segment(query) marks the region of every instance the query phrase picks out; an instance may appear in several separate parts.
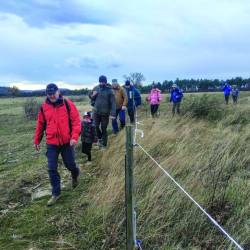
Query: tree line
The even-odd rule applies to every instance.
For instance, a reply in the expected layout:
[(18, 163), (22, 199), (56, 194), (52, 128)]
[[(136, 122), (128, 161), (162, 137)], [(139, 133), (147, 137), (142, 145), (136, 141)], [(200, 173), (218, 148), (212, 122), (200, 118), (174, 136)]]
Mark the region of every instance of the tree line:
[[(236, 85), (240, 90), (250, 90), (250, 78), (248, 78), (244, 79), (240, 77), (236, 77), (236, 78), (229, 79), (225, 81), (226, 80), (213, 79), (215, 80), (205, 79), (181, 79), (177, 78), (177, 79), (173, 81), (171, 79), (170, 81), (166, 80), (162, 82), (154, 82), (157, 86), (162, 92), (169, 92), (171, 88), (172, 85), (175, 84), (185, 92), (206, 92), (221, 91), (221, 87), (227, 82), (232, 86)], [(138, 88), (141, 92), (142, 93), (147, 93), (151, 90), (152, 82), (151, 84), (145, 85), (139, 85)]]
[[(162, 82), (157, 82), (145, 83), (146, 79), (143, 74), (138, 72), (134, 72), (123, 76), (124, 80), (129, 80), (139, 89), (141, 93), (149, 93), (152, 87), (152, 83), (156, 84), (159, 89), (164, 93), (166, 93), (170, 91), (172, 85), (175, 84), (185, 92), (206, 92), (221, 91), (221, 87), (227, 82), (232, 86), (236, 85), (240, 90), (250, 90), (250, 78), (237, 77), (226, 80), (212, 79), (214, 80), (208, 79), (181, 79), (177, 78), (176, 80), (166, 80)], [(1, 92), (2, 87), (0, 87), (0, 92), (0, 96), (5, 96), (14, 97), (18, 96), (22, 97), (37, 96), (44, 96), (45, 90), (24, 91), (20, 90), (15, 86), (11, 87), (4, 87), (4, 91)], [(62, 95), (87, 95), (91, 89), (84, 88), (82, 89), (73, 90), (67, 89), (61, 89)], [(124, 82), (120, 82), (121, 86)]]

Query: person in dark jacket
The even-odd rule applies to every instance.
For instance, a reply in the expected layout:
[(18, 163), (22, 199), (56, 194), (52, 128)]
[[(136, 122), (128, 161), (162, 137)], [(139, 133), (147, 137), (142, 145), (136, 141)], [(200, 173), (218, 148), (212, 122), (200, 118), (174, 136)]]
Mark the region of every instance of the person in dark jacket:
[(231, 91), (232, 91), (232, 89), (229, 83), (227, 82), (222, 89), (223, 90), (226, 104), (228, 104)]
[(42, 105), (38, 115), (36, 128), (34, 138), (34, 146), (38, 152), (40, 149), (40, 144), (45, 130), (46, 132), (46, 138), (47, 150), (46, 154), (48, 161), (48, 169), (50, 181), (52, 188), (52, 196), (46, 205), (50, 206), (57, 202), (61, 192), (60, 181), (60, 176), (57, 170), (58, 164), (58, 157), (60, 153), (67, 169), (71, 172), (72, 180), (72, 187), (75, 188), (78, 184), (79, 169), (75, 162), (74, 147), (77, 143), (80, 134), (81, 128), (80, 118), (78, 110), (72, 101), (63, 98), (59, 91), (58, 87), (53, 83), (47, 85), (46, 92), (47, 97), (45, 101)]
[(173, 84), (170, 96), (170, 103), (173, 102), (172, 111), (173, 117), (177, 111), (178, 114), (180, 114), (180, 106), (183, 96), (183, 95), (182, 91), (178, 88), (176, 84)]
[(239, 91), (237, 87), (238, 86), (233, 86), (232, 93), (233, 104), (237, 104), (238, 97), (239, 93)]
[(92, 119), (91, 118), (91, 113), (89, 112), (85, 112), (83, 116), (83, 119), (81, 123), (81, 135), (82, 149), (82, 153), (87, 155), (88, 159), (86, 165), (90, 165), (91, 163), (91, 154), (92, 144), (95, 142), (96, 138), (96, 130)]
[(100, 148), (105, 149), (107, 145), (108, 137), (107, 132), (107, 128), (109, 121), (109, 117), (113, 120), (116, 116), (116, 106), (115, 97), (112, 88), (112, 86), (107, 83), (107, 78), (103, 75), (99, 77), (99, 85), (95, 87), (90, 95), (91, 101), (92, 106), (93, 104), (94, 119), (94, 123), (96, 127), (97, 137), (98, 135), (98, 141)]
[(125, 84), (125, 88), (127, 95), (128, 100), (127, 109), (131, 124), (135, 122), (135, 111), (137, 107), (141, 105), (141, 96), (139, 91), (131, 84), (129, 80), (126, 80)]

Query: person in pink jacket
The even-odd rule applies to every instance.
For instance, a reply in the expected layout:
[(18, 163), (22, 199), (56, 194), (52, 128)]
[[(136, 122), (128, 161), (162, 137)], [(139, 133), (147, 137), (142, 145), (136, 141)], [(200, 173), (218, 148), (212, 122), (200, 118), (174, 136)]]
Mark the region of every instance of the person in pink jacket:
[(156, 117), (157, 116), (157, 112), (161, 101), (162, 99), (161, 91), (157, 88), (157, 87), (153, 82), (152, 87), (152, 89), (150, 93), (147, 98), (147, 102), (148, 101), (150, 105), (152, 118)]

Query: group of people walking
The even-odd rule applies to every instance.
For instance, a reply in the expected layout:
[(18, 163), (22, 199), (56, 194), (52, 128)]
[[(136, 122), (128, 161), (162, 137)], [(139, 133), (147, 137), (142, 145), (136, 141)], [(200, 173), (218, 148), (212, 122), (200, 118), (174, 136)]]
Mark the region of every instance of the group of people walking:
[(236, 85), (232, 87), (231, 86), (227, 81), (226, 83), (223, 87), (222, 89), (224, 93), (225, 101), (226, 105), (227, 104), (229, 103), (229, 99), (230, 95), (232, 95), (233, 103), (233, 104), (237, 104), (238, 99), (239, 91)]
[[(45, 131), (47, 149), (46, 153), (48, 164), (48, 169), (49, 177), (52, 188), (52, 195), (47, 204), (49, 206), (54, 205), (59, 198), (61, 193), (60, 176), (58, 172), (58, 158), (60, 153), (64, 164), (71, 173), (72, 181), (72, 189), (78, 185), (78, 179), (80, 171), (75, 161), (75, 152), (74, 148), (76, 145), (80, 136), (82, 143), (82, 153), (86, 154), (88, 159), (87, 164), (91, 164), (91, 151), (93, 142), (97, 142), (101, 149), (106, 149), (108, 140), (107, 128), (111, 117), (113, 131), (116, 135), (120, 129), (124, 128), (126, 121), (126, 110), (131, 123), (135, 123), (135, 110), (141, 103), (141, 96), (138, 90), (133, 86), (129, 80), (126, 81), (124, 87), (120, 86), (115, 78), (112, 81), (112, 86), (107, 81), (106, 76), (99, 76), (99, 85), (94, 88), (89, 95), (90, 101), (93, 108), (93, 112), (85, 112), (81, 118), (78, 110), (72, 101), (63, 97), (60, 92), (56, 84), (52, 83), (48, 84), (46, 88), (46, 98), (41, 107), (38, 114), (36, 128), (34, 138), (34, 146), (39, 152), (41, 141)], [(119, 128), (117, 119), (119, 116), (120, 126)]]
[[(126, 112), (132, 125), (135, 121), (136, 110), (141, 104), (141, 97), (140, 93), (130, 81), (126, 80), (124, 86), (120, 86), (116, 78), (112, 80), (112, 85), (108, 83), (107, 77), (103, 75), (99, 77), (99, 85), (95, 87), (89, 94), (90, 102), (93, 107), (93, 111), (84, 112), (81, 118), (75, 104), (70, 100), (63, 97), (60, 92), (56, 84), (52, 83), (48, 84), (46, 88), (46, 98), (42, 105), (38, 114), (36, 128), (34, 138), (34, 145), (36, 150), (40, 150), (40, 143), (45, 132), (46, 136), (48, 169), (49, 177), (52, 188), (52, 195), (47, 204), (49, 206), (53, 205), (58, 199), (61, 193), (60, 176), (58, 172), (58, 160), (59, 154), (61, 154), (64, 164), (71, 173), (72, 179), (72, 187), (75, 188), (78, 184), (79, 169), (75, 162), (75, 152), (74, 148), (77, 144), (79, 137), (81, 137), (82, 147), (82, 153), (87, 155), (88, 160), (86, 164), (91, 164), (92, 159), (91, 154), (92, 144), (96, 142), (101, 150), (107, 148), (108, 138), (107, 127), (111, 118), (112, 122), (112, 130), (115, 135), (126, 125)], [(152, 118), (157, 117), (159, 106), (162, 100), (162, 95), (156, 84), (152, 83), (152, 88), (146, 99), (150, 106)], [(183, 98), (183, 91), (174, 83), (171, 90), (169, 102), (173, 103), (172, 108), (172, 114), (180, 114), (180, 105)], [(237, 103), (238, 89), (233, 88), (227, 83), (223, 88), (226, 103), (227, 105), (231, 93), (235, 104)], [(118, 116), (119, 118), (119, 126), (118, 123)]]

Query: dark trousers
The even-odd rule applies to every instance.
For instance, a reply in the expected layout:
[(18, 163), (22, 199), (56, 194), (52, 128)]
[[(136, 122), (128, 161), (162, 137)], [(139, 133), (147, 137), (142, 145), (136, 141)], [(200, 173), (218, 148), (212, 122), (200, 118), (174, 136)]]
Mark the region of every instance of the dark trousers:
[(118, 133), (119, 130), (118, 125), (117, 118), (119, 114), (120, 126), (122, 128), (124, 128), (125, 124), (125, 110), (119, 109), (117, 109), (116, 112), (116, 119), (113, 119), (112, 121), (112, 125), (113, 131), (114, 133)]
[(225, 95), (225, 101), (227, 105), (229, 101), (229, 95)]
[(134, 123), (135, 121), (135, 108), (128, 108), (128, 114), (130, 119), (130, 123)]
[(82, 142), (82, 153), (86, 154), (88, 158), (88, 161), (91, 161), (91, 155), (92, 143)]
[(159, 105), (160, 104), (152, 104), (150, 105), (151, 111), (152, 118), (153, 116), (154, 118), (157, 114), (158, 109)]
[(233, 103), (236, 104), (237, 104), (237, 102), (238, 96), (232, 96), (233, 100)]
[(102, 140), (102, 144), (103, 146), (107, 146), (108, 135), (107, 134), (107, 129), (109, 121), (109, 115), (102, 115), (95, 113), (94, 114), (94, 121), (96, 128), (97, 136), (99, 140)]
[(172, 112), (173, 116), (176, 112), (179, 114), (180, 114), (180, 102), (175, 102), (177, 103), (173, 103)]
[(60, 146), (55, 145), (51, 145), (47, 144), (47, 150), (46, 154), (48, 162), (48, 170), (50, 181), (52, 188), (52, 195), (57, 196), (61, 193), (60, 178), (60, 176), (57, 170), (58, 166), (58, 157), (60, 153), (61, 155), (65, 166), (71, 173), (72, 178), (75, 179), (78, 177), (79, 173), (79, 169), (76, 165), (75, 161), (74, 148), (68, 144), (67, 144)]

